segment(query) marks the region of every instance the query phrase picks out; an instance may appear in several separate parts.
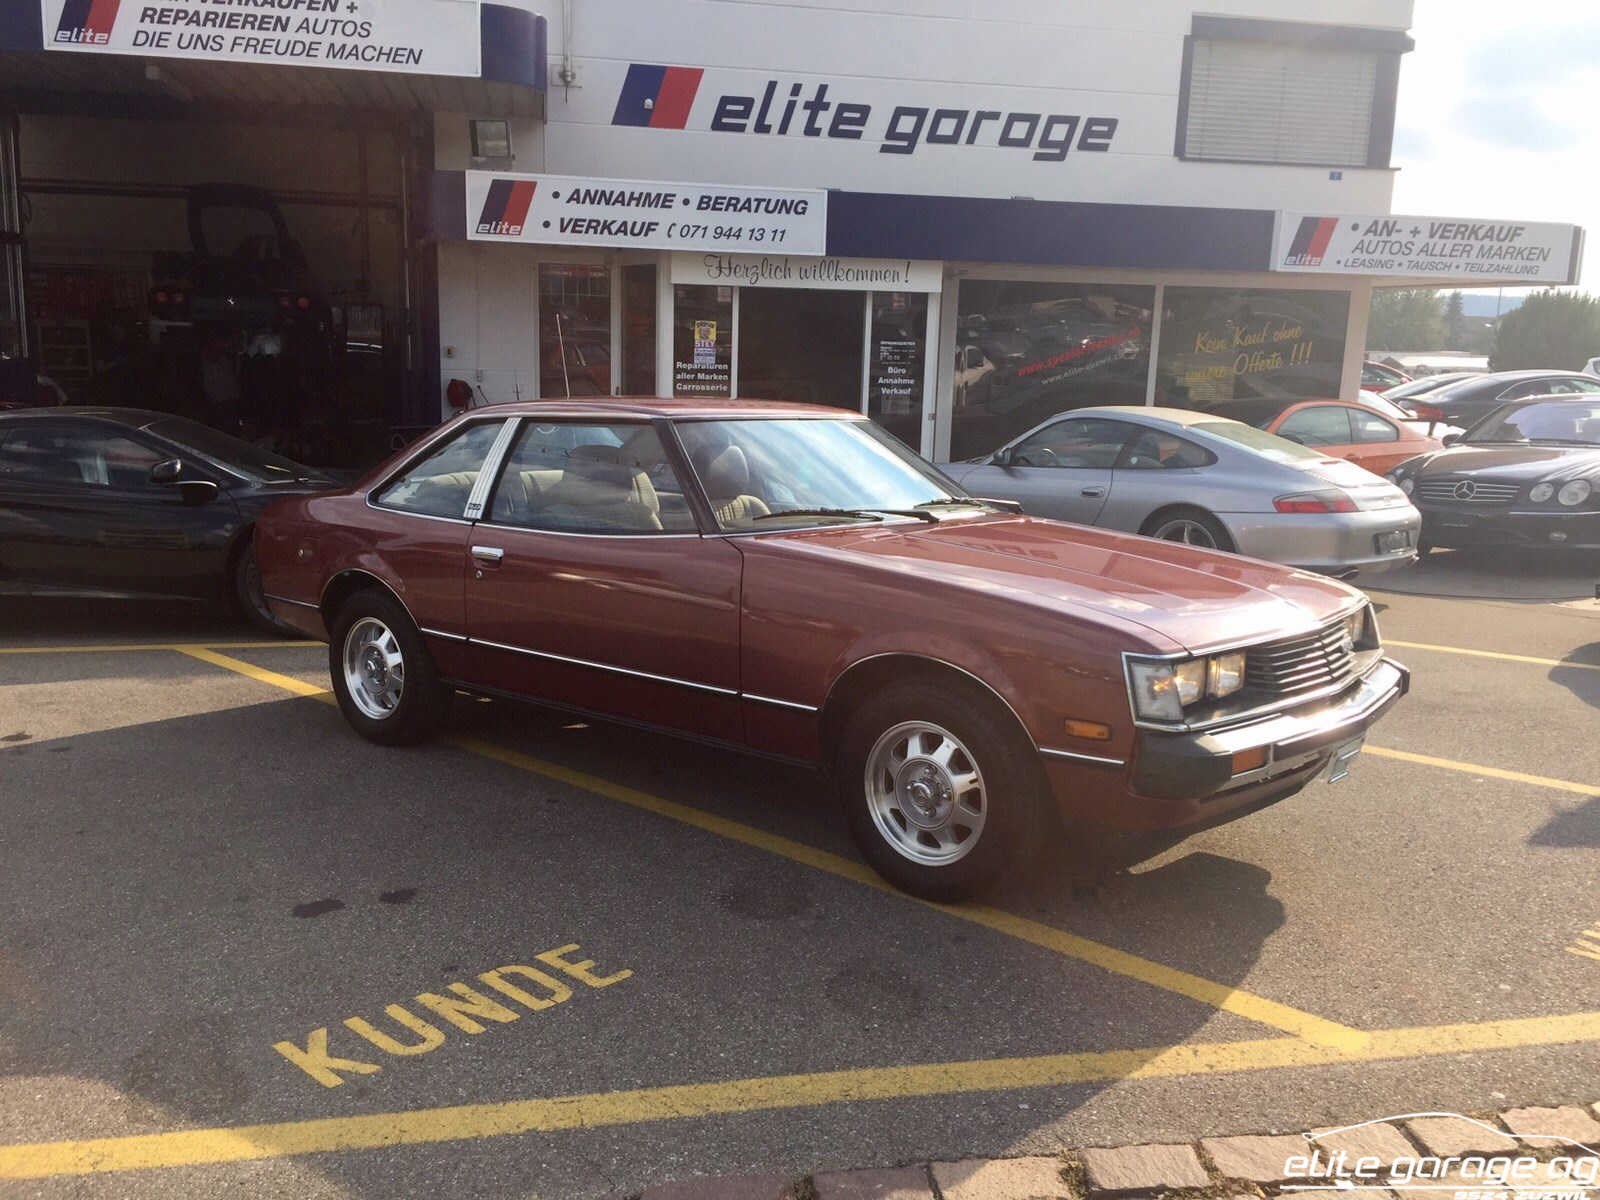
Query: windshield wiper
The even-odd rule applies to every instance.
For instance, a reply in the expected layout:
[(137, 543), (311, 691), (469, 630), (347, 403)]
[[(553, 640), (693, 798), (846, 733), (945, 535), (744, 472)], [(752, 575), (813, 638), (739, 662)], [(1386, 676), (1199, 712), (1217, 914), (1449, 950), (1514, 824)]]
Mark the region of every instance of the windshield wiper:
[(786, 517), (839, 517), (875, 521), (881, 521), (882, 517), (873, 512), (855, 509), (817, 507), (815, 508), (795, 508), (776, 510), (753, 517), (751, 521), (762, 521)]

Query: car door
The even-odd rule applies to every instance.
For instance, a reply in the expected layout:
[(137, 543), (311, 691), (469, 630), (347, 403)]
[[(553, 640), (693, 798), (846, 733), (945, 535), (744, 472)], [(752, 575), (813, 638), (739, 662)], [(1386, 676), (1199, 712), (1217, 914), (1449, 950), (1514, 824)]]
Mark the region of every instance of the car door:
[(1085, 524), (1096, 524), (1111, 489), (1113, 466), (1136, 427), (1121, 421), (1096, 417), (1077, 417), (1068, 415), (1036, 429), (999, 451), (990, 462), (963, 475), (962, 484), (972, 494), (1020, 501), (1026, 514)]
[(606, 420), (545, 420), (522, 419), (483, 517), (472, 529), (465, 600), (472, 679), (488, 686), (602, 714), (731, 741), (742, 740), (738, 649), (741, 554), (723, 538), (702, 536), (683, 481), (667, 456), (661, 432), (653, 423)]
[(1349, 452), (1343, 456), (1372, 472), (1381, 475), (1420, 452), (1413, 444), (1411, 434), (1382, 415), (1362, 409), (1350, 409), (1348, 413), (1355, 441)]
[(150, 481), (150, 467), (171, 456), (170, 449), (156, 445), (131, 430), (101, 420), (65, 419), (16, 422), (0, 444), (0, 562), (6, 571), (33, 584), (166, 595), (203, 596), (216, 591), (229, 538), (238, 527), (237, 509), (212, 481), (189, 471), (186, 481), (212, 485), (201, 490)]

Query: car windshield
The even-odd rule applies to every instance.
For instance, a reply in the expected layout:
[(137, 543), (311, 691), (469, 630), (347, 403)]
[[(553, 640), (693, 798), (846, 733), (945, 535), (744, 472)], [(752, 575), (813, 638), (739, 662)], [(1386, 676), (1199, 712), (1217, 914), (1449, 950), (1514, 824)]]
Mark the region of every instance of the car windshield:
[(1220, 420), (1197, 423), (1189, 427), (1191, 431), (1202, 433), (1230, 442), (1275, 461), (1299, 465), (1309, 461), (1321, 461), (1327, 456), (1305, 446), (1237, 421)]
[(188, 448), (256, 482), (292, 482), (322, 479), (326, 477), (315, 469), (260, 448), (250, 443), (186, 418), (172, 416), (160, 418), (146, 427), (147, 431)]
[(1510, 406), (1487, 418), (1463, 437), (1462, 441), (1475, 444), (1540, 442), (1592, 446), (1600, 446), (1600, 402), (1568, 401), (1552, 401), (1523, 406)]
[(878, 520), (886, 513), (906, 512), (952, 499), (967, 500), (966, 493), (888, 434), (866, 420), (762, 418), (679, 422), (677, 428), (692, 463), (724, 529), (764, 529), (829, 521)]

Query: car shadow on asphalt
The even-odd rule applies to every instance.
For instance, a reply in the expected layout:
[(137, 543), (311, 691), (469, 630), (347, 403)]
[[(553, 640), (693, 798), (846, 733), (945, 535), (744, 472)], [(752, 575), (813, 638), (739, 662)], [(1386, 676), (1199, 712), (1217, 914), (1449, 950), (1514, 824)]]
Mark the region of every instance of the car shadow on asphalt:
[(1554, 667), (1547, 678), (1572, 692), (1576, 697), (1591, 706), (1600, 708), (1600, 669), (1600, 642), (1594, 642), (1575, 649), (1564, 657), (1563, 662), (1573, 664)]
[(1528, 839), (1528, 844), (1547, 847), (1600, 849), (1600, 785), (1597, 785), (1597, 796), (1574, 807), (1560, 811)]

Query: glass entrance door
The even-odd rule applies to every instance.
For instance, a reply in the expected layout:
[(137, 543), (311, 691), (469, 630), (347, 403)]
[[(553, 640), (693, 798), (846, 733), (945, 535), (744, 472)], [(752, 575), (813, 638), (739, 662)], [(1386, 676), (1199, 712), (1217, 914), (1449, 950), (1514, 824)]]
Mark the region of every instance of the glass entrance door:
[(755, 287), (742, 289), (739, 300), (738, 395), (744, 398), (780, 399), (861, 410), (862, 372), (865, 333), (864, 296), (862, 292)]
[(0, 407), (7, 402), (32, 405), (35, 401), (34, 373), (29, 352), (23, 261), (23, 235), (19, 183), (18, 124), (15, 114), (0, 113)]

